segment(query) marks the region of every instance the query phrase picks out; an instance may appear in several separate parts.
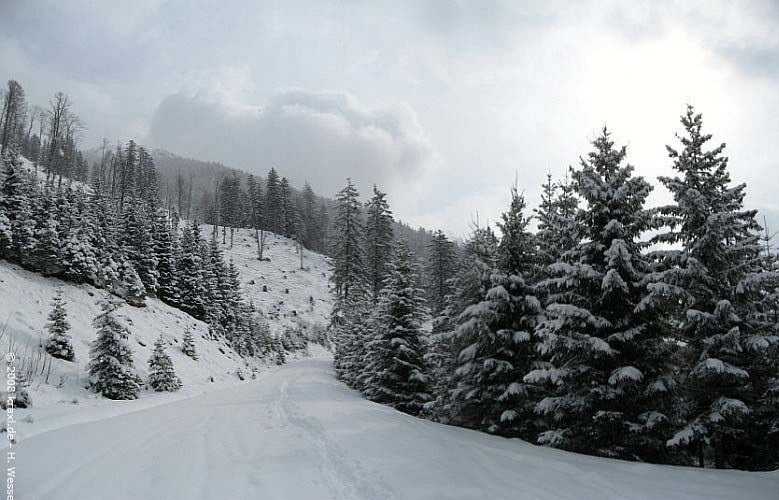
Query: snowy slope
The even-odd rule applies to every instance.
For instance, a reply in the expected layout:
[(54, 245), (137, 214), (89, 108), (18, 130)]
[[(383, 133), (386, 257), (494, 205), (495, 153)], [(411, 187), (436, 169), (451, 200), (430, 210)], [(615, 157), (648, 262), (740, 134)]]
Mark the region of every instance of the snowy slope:
[[(296, 242), (273, 233), (266, 233), (266, 246), (263, 257), (270, 260), (258, 260), (257, 245), (254, 231), (247, 229), (236, 230), (231, 248), (228, 228), (226, 239), (226, 244), (222, 244), (222, 233), (220, 227), (219, 242), (226, 260), (232, 259), (240, 272), (243, 290), (247, 299), (254, 303), (265, 315), (273, 331), (278, 332), (286, 327), (320, 325), (327, 325), (332, 307), (332, 299), (328, 290), (330, 271), (329, 258), (304, 249), (303, 264), (304, 269), (300, 270), (300, 260)], [(203, 237), (209, 239), (214, 226), (203, 225), (200, 230)], [(265, 285), (267, 292), (262, 291)]]
[[(0, 352), (15, 352), (17, 369), (26, 372), (32, 362), (36, 368), (30, 389), (34, 407), (31, 411), (35, 422), (19, 424), (20, 438), (42, 431), (51, 425), (48, 421), (61, 419), (78, 420), (87, 407), (105, 407), (102, 414), (110, 414), (136, 407), (163, 402), (171, 397), (184, 397), (199, 392), (215, 384), (222, 385), (239, 382), (235, 372), (239, 367), (247, 375), (251, 371), (240, 357), (224, 344), (205, 340), (207, 329), (205, 324), (174, 308), (168, 306), (155, 299), (147, 299), (145, 308), (136, 308), (125, 305), (117, 311), (117, 315), (130, 332), (130, 345), (134, 352), (134, 361), (137, 371), (145, 380), (147, 372), (147, 362), (157, 336), (161, 334), (168, 340), (170, 346), (167, 350), (184, 385), (183, 392), (172, 396), (146, 392), (140, 398), (151, 400), (144, 403), (107, 401), (86, 390), (87, 380), (86, 366), (89, 356), (89, 347), (96, 334), (90, 322), (99, 312), (97, 301), (108, 293), (88, 285), (74, 285), (29, 272), (14, 264), (0, 261), (0, 345)], [(76, 359), (72, 363), (48, 357), (44, 368), (41, 346), (47, 337), (45, 326), (53, 297), (57, 286), (62, 286), (66, 303)], [(191, 326), (199, 357), (198, 362), (186, 356), (179, 350), (185, 326)], [(5, 370), (2, 370), (2, 387), (5, 388)]]
[(16, 447), (16, 495), (25, 499), (136, 499), (147, 498), (196, 500), (210, 498), (239, 499), (457, 499), (523, 500), (527, 499), (574, 500), (644, 499), (775, 500), (779, 491), (779, 473), (750, 473), (649, 465), (577, 455), (417, 419), (364, 400), (334, 379), (330, 360), (308, 358), (283, 367), (264, 378), (229, 389), (85, 425), (68, 427), (29, 438)]
[[(0, 259), (0, 353), (15, 352), (17, 369), (24, 371), (33, 363), (36, 368), (30, 389), (34, 407), (22, 414), (32, 416), (32, 422), (19, 422), (17, 439), (22, 439), (58, 426), (133, 411), (241, 382), (236, 373), (239, 369), (248, 379), (254, 370), (261, 375), (270, 369), (269, 362), (243, 360), (225, 343), (206, 340), (207, 326), (183, 312), (154, 299), (146, 298), (146, 307), (136, 308), (125, 305), (118, 310), (118, 316), (131, 332), (130, 342), (137, 371), (146, 380), (148, 360), (157, 336), (162, 333), (169, 342), (168, 352), (184, 385), (180, 392), (171, 394), (144, 391), (138, 401), (112, 402), (86, 390), (89, 347), (96, 334), (91, 322), (100, 311), (96, 302), (108, 292), (86, 285), (75, 285), (29, 272), (16, 265)], [(256, 259), (256, 246), (247, 229), (236, 233), (233, 249), (227, 244), (222, 247), (228, 259), (234, 259), (247, 295), (264, 314), (273, 333), (279, 334), (287, 327), (310, 329), (312, 324), (325, 324), (332, 305), (327, 290), (328, 265), (325, 256), (304, 252), (304, 271), (299, 270), (299, 258), (293, 243), (285, 238), (269, 234), (266, 253), (270, 260), (261, 262)], [(57, 285), (63, 288), (76, 358), (73, 363), (46, 357), (52, 364), (44, 366), (43, 346), (47, 337), (45, 326)], [(199, 359), (195, 362), (180, 351), (184, 328), (192, 327)], [(0, 388), (6, 389), (6, 370), (0, 371)], [(267, 285), (267, 292), (262, 292), (263, 285)], [(211, 229), (203, 227), (204, 235)]]

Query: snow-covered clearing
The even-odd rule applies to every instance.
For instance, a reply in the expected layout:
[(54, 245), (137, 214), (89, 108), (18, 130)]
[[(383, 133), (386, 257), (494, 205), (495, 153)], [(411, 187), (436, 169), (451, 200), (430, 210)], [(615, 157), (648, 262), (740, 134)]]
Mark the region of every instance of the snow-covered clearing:
[(260, 379), (234, 387), (87, 424), (69, 426), (26, 439), (16, 446), (16, 497), (31, 499), (209, 499), (424, 499), (652, 499), (777, 499), (779, 473), (749, 473), (648, 465), (582, 456), (423, 421), (364, 400), (334, 379), (330, 359), (308, 358), (288, 364)]
[[(274, 233), (266, 232), (265, 248), (263, 257), (268, 260), (259, 261), (258, 257), (257, 244), (254, 231), (247, 229), (236, 230), (231, 248), (228, 228), (226, 238), (226, 244), (222, 244), (222, 228), (218, 240), (226, 260), (233, 260), (239, 271), (245, 297), (265, 313), (272, 330), (277, 331), (284, 327), (293, 327), (301, 323), (305, 326), (328, 324), (332, 301), (328, 288), (330, 273), (330, 263), (327, 257), (304, 249), (302, 271), (297, 245), (294, 241)], [(200, 230), (204, 238), (210, 239), (214, 226), (203, 225)]]

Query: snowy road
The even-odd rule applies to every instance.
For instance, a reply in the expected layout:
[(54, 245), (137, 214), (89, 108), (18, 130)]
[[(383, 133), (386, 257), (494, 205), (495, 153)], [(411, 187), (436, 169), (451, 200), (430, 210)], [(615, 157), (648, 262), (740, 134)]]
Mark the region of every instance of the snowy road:
[(662, 467), (584, 457), (418, 420), (361, 399), (334, 379), (329, 360), (307, 359), (285, 366), (260, 380), (235, 387), (91, 423), (71, 426), (33, 436), (16, 446), (16, 497), (23, 500), (42, 499), (280, 499), (527, 499), (738, 499), (779, 499), (779, 475)]

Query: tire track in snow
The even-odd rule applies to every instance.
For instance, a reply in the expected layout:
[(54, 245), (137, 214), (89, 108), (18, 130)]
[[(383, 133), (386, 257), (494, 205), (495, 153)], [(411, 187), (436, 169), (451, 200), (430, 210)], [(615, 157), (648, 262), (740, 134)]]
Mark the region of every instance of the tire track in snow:
[(327, 436), (325, 430), (316, 420), (304, 417), (299, 407), (290, 402), (288, 394), (288, 383), (286, 380), (281, 384), (276, 414), (286, 422), (298, 429), (312, 441), (320, 458), (320, 465), (324, 474), (333, 498), (341, 500), (388, 500), (396, 497), (389, 489), (382, 485), (371, 482), (369, 478), (363, 477), (363, 473), (350, 464), (344, 451)]

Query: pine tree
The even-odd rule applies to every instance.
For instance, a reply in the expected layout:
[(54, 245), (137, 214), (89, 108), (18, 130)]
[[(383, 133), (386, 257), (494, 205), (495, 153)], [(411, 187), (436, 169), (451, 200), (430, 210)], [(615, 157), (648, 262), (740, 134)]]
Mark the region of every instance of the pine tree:
[(446, 307), (447, 297), (453, 293), (452, 282), (457, 269), (457, 252), (455, 244), (447, 238), (443, 231), (439, 230), (434, 233), (432, 240), (428, 245), (428, 266), (427, 271), (429, 287), (428, 294), (431, 307), (434, 316), (441, 314)]
[(133, 197), (127, 200), (122, 217), (122, 224), (121, 241), (124, 252), (136, 271), (147, 293), (151, 295), (156, 295), (158, 284), (158, 273), (157, 269), (158, 261), (155, 251), (151, 224), (152, 218), (148, 217), (140, 199)]
[(175, 236), (177, 232), (175, 228), (171, 226), (167, 211), (158, 207), (154, 217), (152, 230), (154, 249), (157, 261), (156, 269), (157, 275), (157, 294), (162, 301), (175, 307), (179, 306), (178, 279), (176, 264)]
[(347, 186), (338, 193), (336, 200), (338, 204), (338, 213), (334, 224), (335, 244), (331, 282), (333, 283), (336, 300), (332, 317), (337, 321), (338, 314), (344, 305), (361, 298), (365, 287), (365, 260), (363, 246), (363, 226), (360, 214), (359, 196), (350, 179), (347, 179)]
[(253, 175), (250, 175), (247, 182), (248, 187), (249, 207), (249, 226), (255, 230), (255, 236), (258, 248), (258, 258), (262, 259), (263, 255), (264, 237), (264, 233), (265, 227), (263, 223), (264, 216), (263, 209), (263, 199), (261, 186), (255, 179)]
[(283, 227), (282, 195), (279, 177), (275, 169), (273, 167), (268, 174), (266, 181), (266, 189), (265, 204), (263, 208), (263, 213), (266, 229), (277, 234), (282, 234), (284, 225)]
[(180, 257), (177, 262), (178, 284), (181, 309), (196, 318), (201, 319), (205, 318), (208, 292), (205, 281), (203, 261), (200, 251), (201, 242), (199, 229), (196, 224), (191, 223), (183, 229), (180, 241)]
[(138, 307), (144, 307), (145, 287), (138, 274), (131, 262), (126, 256), (123, 251), (119, 250), (115, 255), (115, 259), (112, 272), (113, 279), (111, 283), (111, 292), (124, 299), (129, 304)]
[[(682, 398), (677, 408), (681, 422), (677, 432), (668, 444), (673, 447), (685, 446), (703, 467), (710, 456), (718, 468), (746, 463), (760, 446), (760, 439), (745, 439), (754, 423), (755, 410), (776, 385), (776, 358), (770, 347), (776, 342), (775, 327), (760, 320), (766, 283), (776, 279), (775, 273), (763, 271), (755, 212), (743, 208), (745, 185), (731, 186), (723, 144), (709, 150), (704, 149), (712, 135), (702, 133), (702, 117), (689, 105), (686, 114), (680, 118), (686, 134), (678, 137), (683, 146), (680, 150), (666, 147), (678, 177), (661, 177), (660, 181), (673, 193), (675, 204), (660, 209), (664, 223), (671, 229), (655, 238), (657, 242), (681, 245), (682, 249), (658, 253), (663, 270), (650, 286), (656, 299), (672, 298), (671, 303), (683, 307), (679, 325), (682, 365), (680, 376)], [(762, 368), (773, 364), (774, 370)]]
[(46, 346), (46, 350), (51, 356), (68, 361), (73, 361), (75, 356), (69, 332), (70, 326), (67, 320), (67, 313), (63, 298), (63, 290), (59, 286), (52, 301), (52, 308), (48, 317), (48, 322), (46, 326), (49, 335)]
[(425, 301), (423, 291), (416, 287), (417, 275), (412, 255), (406, 243), (402, 241), (397, 246), (379, 303), (378, 327), (368, 347), (368, 361), (366, 369), (369, 375), (366, 385), (366, 396), (372, 400), (387, 404), (403, 412), (415, 415), (423, 411), (423, 405), (431, 399), (429, 391), (429, 378), (424, 361), (423, 325), (426, 315)]
[(282, 177), (280, 184), (281, 221), (282, 234), (288, 238), (295, 238), (297, 234), (297, 219), (298, 219), (292, 197), (291, 187), (286, 177)]
[(161, 334), (155, 343), (152, 355), (148, 360), (149, 370), (149, 384), (156, 392), (176, 392), (181, 386), (181, 382), (175, 372), (171, 358), (165, 351), (166, 341)]
[(528, 436), (533, 410), (532, 388), (521, 379), (535, 365), (535, 339), (533, 329), (541, 310), (541, 305), (527, 281), (534, 271), (536, 258), (532, 234), (527, 229), (529, 221), (524, 215), (525, 203), (514, 187), (509, 211), (503, 214), (501, 227), (503, 235), (497, 248), (497, 267), (485, 267), (481, 275), (482, 286), (487, 289), (481, 300), (466, 307), (458, 318), (454, 336), (462, 346), (456, 354), (455, 369), (452, 375), (456, 385), (453, 391), (452, 420), (467, 426), (505, 435)]
[(501, 221), (498, 225), (502, 235), (498, 248), (498, 267), (505, 273), (509, 275), (524, 274), (528, 276), (534, 271), (536, 264), (533, 248), (535, 244), (533, 235), (527, 231), (528, 221), (524, 214), (526, 207), (524, 196), (519, 193), (514, 185), (511, 190), (511, 204), (509, 210), (501, 214)]
[(197, 354), (191, 327), (187, 326), (184, 331), (182, 345), (182, 353), (194, 360), (198, 360), (198, 356)]
[(18, 259), (19, 236), (14, 234), (14, 229), (19, 227), (18, 221), (27, 202), (27, 192), (24, 172), (20, 158), (14, 149), (10, 148), (2, 157), (3, 168), (2, 185), (0, 200), (0, 257), (8, 258), (13, 257)]
[(50, 186), (46, 185), (41, 193), (36, 189), (31, 190), (29, 199), (33, 202), (34, 236), (35, 245), (32, 249), (24, 254), (22, 262), (31, 269), (40, 272), (45, 275), (58, 275), (62, 270), (60, 263), (59, 252), (61, 244), (57, 227), (58, 223), (53, 192)]
[(542, 268), (558, 261), (561, 257), (561, 251), (557, 237), (558, 231), (558, 224), (559, 210), (555, 200), (557, 194), (558, 186), (552, 182), (552, 174), (547, 174), (547, 180), (542, 186), (541, 202), (538, 208), (534, 209), (535, 215), (538, 222), (538, 227), (536, 235), (536, 240), (539, 248), (538, 255), (539, 264)]
[(302, 240), (304, 246), (310, 250), (319, 251), (318, 243), (320, 227), (318, 227), (317, 214), (318, 210), (316, 196), (309, 183), (305, 182), (301, 197), (300, 218), (303, 223)]
[(377, 303), (387, 272), (387, 267), (391, 259), (392, 246), (394, 235), (392, 226), (393, 222), (392, 213), (386, 200), (386, 193), (380, 192), (374, 184), (373, 190), (374, 195), (367, 205), (367, 218), (365, 228), (367, 276), (368, 282), (371, 289), (373, 301)]
[(564, 254), (563, 261), (549, 266), (552, 277), (541, 284), (549, 292), (545, 315), (537, 330), (541, 339), (540, 350), (550, 364), (531, 371), (523, 380), (529, 383), (543, 383), (548, 394), (535, 407), (544, 420), (548, 429), (540, 434), (538, 441), (543, 444), (581, 452), (632, 459), (652, 458), (663, 451), (656, 433), (667, 419), (661, 396), (669, 389), (666, 378), (669, 344), (663, 340), (663, 327), (645, 300), (647, 294), (642, 282), (649, 268), (638, 237), (653, 225), (651, 214), (642, 207), (652, 187), (640, 177), (633, 177), (633, 166), (623, 164), (627, 148), (616, 148), (606, 128), (593, 143), (594, 150), (582, 160), (581, 169), (573, 172), (574, 189), (588, 204), (576, 220), (584, 233), (583, 242)]
[(86, 202), (86, 196), (80, 191), (75, 199), (69, 203), (63, 202), (59, 203), (60, 214), (67, 213), (67, 220), (62, 220), (59, 226), (61, 247), (59, 253), (61, 264), (64, 269), (63, 274), (64, 278), (78, 283), (83, 282), (95, 284), (99, 273), (99, 252), (93, 246), (91, 233), (94, 229), (94, 225), (91, 219)]
[(35, 197), (37, 188), (35, 180), (25, 171), (15, 146), (11, 146), (4, 155), (5, 177), (3, 181), (2, 197), (0, 199), (10, 223), (10, 232), (12, 239), (7, 255), (18, 262), (24, 263), (27, 256), (35, 251), (37, 244), (35, 237), (36, 229), (35, 209), (36, 203)]
[(100, 302), (101, 312), (93, 321), (93, 325), (97, 332), (97, 339), (93, 342), (90, 352), (90, 360), (87, 367), (90, 375), (91, 389), (110, 399), (121, 400), (136, 399), (139, 394), (142, 381), (134, 370), (132, 352), (127, 341), (129, 334), (128, 330), (114, 317), (114, 313), (121, 304), (108, 296)]
[(486, 280), (496, 265), (497, 241), (491, 229), (477, 226), (463, 249), (463, 256), (451, 285), (452, 293), (446, 297), (446, 306), (433, 322), (432, 343), (428, 357), (432, 363), (430, 371), (434, 376), (432, 384), (435, 388), (435, 400), (428, 404), (429, 410), (437, 421), (452, 423), (453, 418), (460, 420), (460, 425), (477, 420), (473, 418), (459, 418), (465, 414), (455, 405), (456, 400), (457, 382), (454, 375), (459, 361), (458, 357), (461, 350), (473, 342), (483, 325), (475, 320), (471, 325), (460, 328), (461, 322), (465, 320), (464, 311), (473, 304), (477, 304), (485, 298), (489, 283)]

